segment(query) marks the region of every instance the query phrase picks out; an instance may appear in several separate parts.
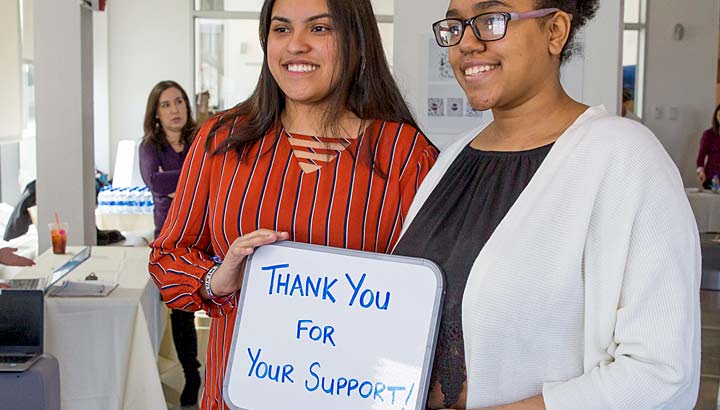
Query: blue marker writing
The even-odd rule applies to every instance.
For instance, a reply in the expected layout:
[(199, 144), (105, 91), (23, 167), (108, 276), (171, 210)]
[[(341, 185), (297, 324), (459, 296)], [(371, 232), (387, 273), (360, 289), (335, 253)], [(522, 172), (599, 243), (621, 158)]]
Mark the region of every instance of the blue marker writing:
[(248, 377), (255, 377), (259, 379), (268, 379), (275, 382), (284, 383), (287, 381), (294, 384), (294, 380), (290, 376), (294, 369), (293, 365), (289, 364), (282, 365), (282, 377), (281, 374), (281, 369), (280, 365), (270, 364), (259, 359), (262, 351), (263, 350), (258, 348), (255, 355), (253, 355), (253, 351), (249, 348), (247, 350), (251, 364), (250, 369), (248, 373)]
[(385, 292), (384, 299), (385, 300), (381, 301), (381, 294), (378, 290), (374, 292), (370, 289), (366, 289), (361, 292), (365, 280), (367, 275), (364, 272), (357, 284), (355, 283), (350, 275), (346, 273), (345, 276), (349, 284), (353, 291), (353, 293), (348, 306), (353, 306), (357, 299), (362, 308), (368, 309), (374, 304), (380, 310), (387, 310), (390, 302), (390, 292)]

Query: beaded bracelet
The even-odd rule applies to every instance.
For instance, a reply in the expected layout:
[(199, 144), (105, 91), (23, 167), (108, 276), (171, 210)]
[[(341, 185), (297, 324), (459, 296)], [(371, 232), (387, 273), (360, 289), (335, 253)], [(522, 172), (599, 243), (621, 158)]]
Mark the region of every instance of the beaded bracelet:
[(214, 295), (211, 289), (211, 281), (212, 277), (217, 270), (221, 266), (218, 264), (216, 264), (207, 272), (204, 283), (205, 289), (210, 299), (215, 302), (219, 304), (223, 304), (227, 303), (232, 300), (232, 294), (222, 297), (218, 297)]

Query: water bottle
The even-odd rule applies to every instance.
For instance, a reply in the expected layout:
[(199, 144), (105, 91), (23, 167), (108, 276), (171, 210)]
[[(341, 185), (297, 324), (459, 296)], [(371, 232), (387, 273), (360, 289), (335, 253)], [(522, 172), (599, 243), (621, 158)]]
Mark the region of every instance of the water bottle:
[(129, 190), (128, 198), (129, 204), (129, 209), (130, 213), (135, 214), (139, 214), (142, 212), (141, 203), (140, 187), (136, 186)]
[(112, 208), (113, 202), (112, 204), (113, 197), (112, 186), (105, 186), (107, 187), (103, 188), (105, 192), (103, 193), (102, 200), (103, 207), (102, 208), (102, 213), (109, 214), (113, 212)]
[(146, 196), (147, 195), (148, 210), (148, 214), (153, 214), (154, 212), (154, 197), (152, 192), (151, 192), (148, 188)]
[(98, 212), (101, 214), (105, 214), (109, 213), (107, 207), (108, 209), (108, 199), (109, 187), (107, 186), (103, 186), (105, 187), (102, 187), (99, 193), (97, 198), (98, 204)]
[(145, 196), (146, 187), (142, 186), (138, 187), (136, 195), (137, 195), (138, 206), (137, 211), (138, 214), (145, 214), (146, 212), (146, 194)]
[(145, 214), (147, 205), (146, 204), (146, 197), (145, 193), (146, 187), (138, 187), (137, 193), (138, 201), (138, 213), (141, 214)]
[(121, 188), (118, 193), (118, 202), (117, 200), (118, 208), (118, 214), (129, 214), (129, 202), (128, 200), (129, 188)]
[(147, 208), (146, 212), (149, 214), (153, 214), (154, 212), (154, 198), (153, 193), (148, 189), (150, 188), (146, 188), (146, 200)]
[(720, 178), (717, 174), (713, 176), (712, 180), (712, 184), (711, 186), (712, 192), (717, 193), (720, 191)]
[(113, 208), (113, 214), (117, 214), (121, 213), (122, 207), (122, 188), (115, 188), (113, 191), (113, 195), (114, 193), (112, 204), (113, 202), (112, 210)]
[(144, 187), (141, 192), (142, 192), (142, 214), (153, 214), (153, 199), (152, 194), (148, 187)]
[(107, 213), (112, 214), (116, 214), (117, 212), (117, 198), (118, 190), (119, 189), (115, 188), (110, 187), (112, 188), (107, 192), (107, 204), (106, 202), (107, 208)]
[(132, 188), (128, 187), (124, 189), (124, 206), (123, 213), (126, 214), (131, 214), (132, 212)]

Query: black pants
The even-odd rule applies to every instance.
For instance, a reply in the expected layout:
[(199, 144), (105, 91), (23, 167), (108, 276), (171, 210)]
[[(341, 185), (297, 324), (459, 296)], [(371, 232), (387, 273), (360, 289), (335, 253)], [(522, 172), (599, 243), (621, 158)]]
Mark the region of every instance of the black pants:
[(175, 345), (178, 358), (185, 374), (186, 383), (188, 383), (188, 377), (193, 377), (197, 374), (200, 364), (197, 360), (198, 349), (196, 328), (194, 322), (194, 312), (188, 312), (174, 309), (170, 312), (173, 341)]

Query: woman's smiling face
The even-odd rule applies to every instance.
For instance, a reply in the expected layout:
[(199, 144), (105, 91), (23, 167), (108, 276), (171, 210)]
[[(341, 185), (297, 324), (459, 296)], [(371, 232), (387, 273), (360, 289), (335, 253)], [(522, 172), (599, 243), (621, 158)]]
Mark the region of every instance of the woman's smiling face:
[[(546, 19), (551, 18), (552, 14), (546, 18), (517, 20), (510, 20), (507, 24), (507, 31), (505, 37), (496, 41), (479, 41), (469, 27), (465, 27), (465, 32), (460, 43), (449, 48), (449, 60), (457, 80), (465, 92), (473, 108), (477, 110), (485, 110), (498, 107), (519, 105), (536, 93), (541, 84), (547, 81), (548, 76), (556, 76), (559, 65), (559, 58), (553, 58), (549, 33), (546, 27)], [(452, 0), (447, 13), (448, 18), (467, 19), (483, 13), (498, 12), (528, 12), (536, 9), (535, 0)]]
[(267, 41), (267, 59), (270, 72), (289, 102), (295, 102), (309, 104), (322, 102), (329, 94), (339, 75), (339, 61), (338, 44), (332, 20), (325, 0), (277, 0), (273, 5), (271, 25)]

